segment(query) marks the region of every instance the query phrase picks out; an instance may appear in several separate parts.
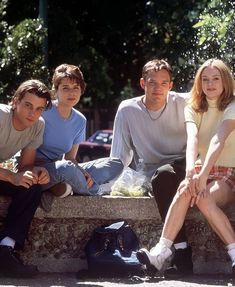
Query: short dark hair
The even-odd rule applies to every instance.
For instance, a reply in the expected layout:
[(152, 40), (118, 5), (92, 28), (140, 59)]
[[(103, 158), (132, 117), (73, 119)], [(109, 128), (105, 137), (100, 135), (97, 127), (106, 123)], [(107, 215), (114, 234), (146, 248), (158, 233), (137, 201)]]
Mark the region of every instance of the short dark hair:
[(46, 99), (46, 109), (51, 108), (52, 104), (51, 100), (52, 98), (51, 92), (45, 84), (40, 81), (35, 79), (30, 79), (32, 80), (28, 80), (20, 84), (20, 85), (15, 92), (13, 96), (11, 101), (11, 105), (17, 100), (22, 100), (27, 92), (34, 94), (39, 97), (42, 98)]
[(56, 91), (57, 91), (60, 83), (62, 79), (67, 78), (74, 80), (78, 84), (80, 85), (81, 89), (81, 93), (83, 94), (85, 90), (86, 86), (86, 84), (84, 80), (83, 74), (79, 68), (78, 66), (67, 64), (61, 64), (56, 68), (52, 78), (53, 87), (52, 89)]
[(168, 62), (162, 59), (154, 59), (152, 60), (147, 62), (144, 66), (142, 70), (142, 78), (144, 78), (145, 79), (148, 72), (148, 71), (152, 70), (157, 71), (164, 69), (168, 72), (170, 76), (170, 80), (172, 80), (172, 69)]

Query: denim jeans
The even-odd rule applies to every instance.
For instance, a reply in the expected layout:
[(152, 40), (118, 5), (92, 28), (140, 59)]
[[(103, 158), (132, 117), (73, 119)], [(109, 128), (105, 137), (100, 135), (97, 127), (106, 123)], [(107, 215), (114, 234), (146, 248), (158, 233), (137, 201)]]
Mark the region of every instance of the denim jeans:
[[(43, 191), (51, 187), (60, 182), (65, 182), (71, 185), (73, 190), (74, 194), (87, 195), (97, 195), (99, 190), (99, 186), (112, 180), (120, 175), (123, 169), (123, 164), (119, 159), (115, 158), (102, 158), (88, 162), (76, 164), (71, 161), (67, 160), (59, 160), (55, 162), (45, 163), (44, 166), (48, 171), (50, 175), (50, 183), (43, 186)], [(88, 189), (85, 177), (83, 172), (81, 168), (82, 168), (89, 173), (94, 182), (94, 184)]]

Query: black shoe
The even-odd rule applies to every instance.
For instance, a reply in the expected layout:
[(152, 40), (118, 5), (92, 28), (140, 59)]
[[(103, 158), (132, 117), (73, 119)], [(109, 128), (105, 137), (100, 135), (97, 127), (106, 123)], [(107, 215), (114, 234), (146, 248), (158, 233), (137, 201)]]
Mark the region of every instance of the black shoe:
[(149, 276), (154, 277), (155, 275), (158, 271), (150, 262), (150, 261), (146, 253), (143, 249), (141, 249), (136, 252), (136, 256), (139, 261), (141, 264), (146, 266), (146, 272)]
[(232, 277), (235, 278), (235, 265), (233, 265), (232, 268)]
[(36, 266), (24, 265), (23, 263), (14, 251), (12, 247), (6, 246), (0, 246), (0, 274), (6, 277), (23, 278), (29, 278), (34, 276), (38, 274), (38, 270)]
[(173, 253), (174, 250), (171, 249), (166, 246), (161, 244), (162, 243), (159, 243), (149, 251), (147, 249), (143, 248), (137, 251), (136, 255), (140, 263), (146, 266), (146, 269), (149, 276), (153, 276), (158, 272), (160, 276), (164, 275), (164, 272), (171, 262), (172, 261)]
[(177, 249), (175, 250), (175, 254), (170, 267), (167, 268), (164, 273), (164, 276), (169, 279), (175, 279), (180, 278), (186, 276), (192, 275), (193, 273), (192, 253), (191, 247), (187, 247), (186, 249)]

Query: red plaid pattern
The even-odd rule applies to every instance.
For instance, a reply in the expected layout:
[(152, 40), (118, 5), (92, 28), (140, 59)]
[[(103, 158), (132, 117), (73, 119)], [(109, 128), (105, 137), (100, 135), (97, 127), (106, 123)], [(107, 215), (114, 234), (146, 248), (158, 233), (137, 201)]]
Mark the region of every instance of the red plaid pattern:
[[(228, 184), (232, 189), (232, 191), (235, 191), (235, 168), (229, 167), (217, 166), (213, 166), (210, 172), (208, 179), (209, 181), (216, 180), (222, 180)], [(196, 165), (195, 168), (196, 173), (199, 173), (202, 167), (201, 165)]]

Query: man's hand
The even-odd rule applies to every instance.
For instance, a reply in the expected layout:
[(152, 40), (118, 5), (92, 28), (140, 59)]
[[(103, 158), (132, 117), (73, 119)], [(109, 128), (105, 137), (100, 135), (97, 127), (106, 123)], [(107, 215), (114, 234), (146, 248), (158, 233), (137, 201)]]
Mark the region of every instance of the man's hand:
[(31, 172), (28, 170), (16, 173), (11, 173), (10, 179), (9, 181), (14, 185), (19, 186), (23, 186), (26, 188), (30, 188), (32, 185), (37, 184), (45, 184), (49, 182), (50, 178), (48, 172), (45, 168), (41, 167), (34, 167)]
[(33, 167), (32, 171), (35, 177), (36, 179), (37, 177), (37, 184), (46, 184), (50, 181), (50, 177), (48, 172), (46, 168), (42, 167)]
[(21, 171), (23, 172), (13, 173), (11, 174), (10, 181), (13, 185), (27, 187), (25, 188), (29, 188), (34, 184), (36, 184), (38, 179), (34, 175), (32, 171)]

